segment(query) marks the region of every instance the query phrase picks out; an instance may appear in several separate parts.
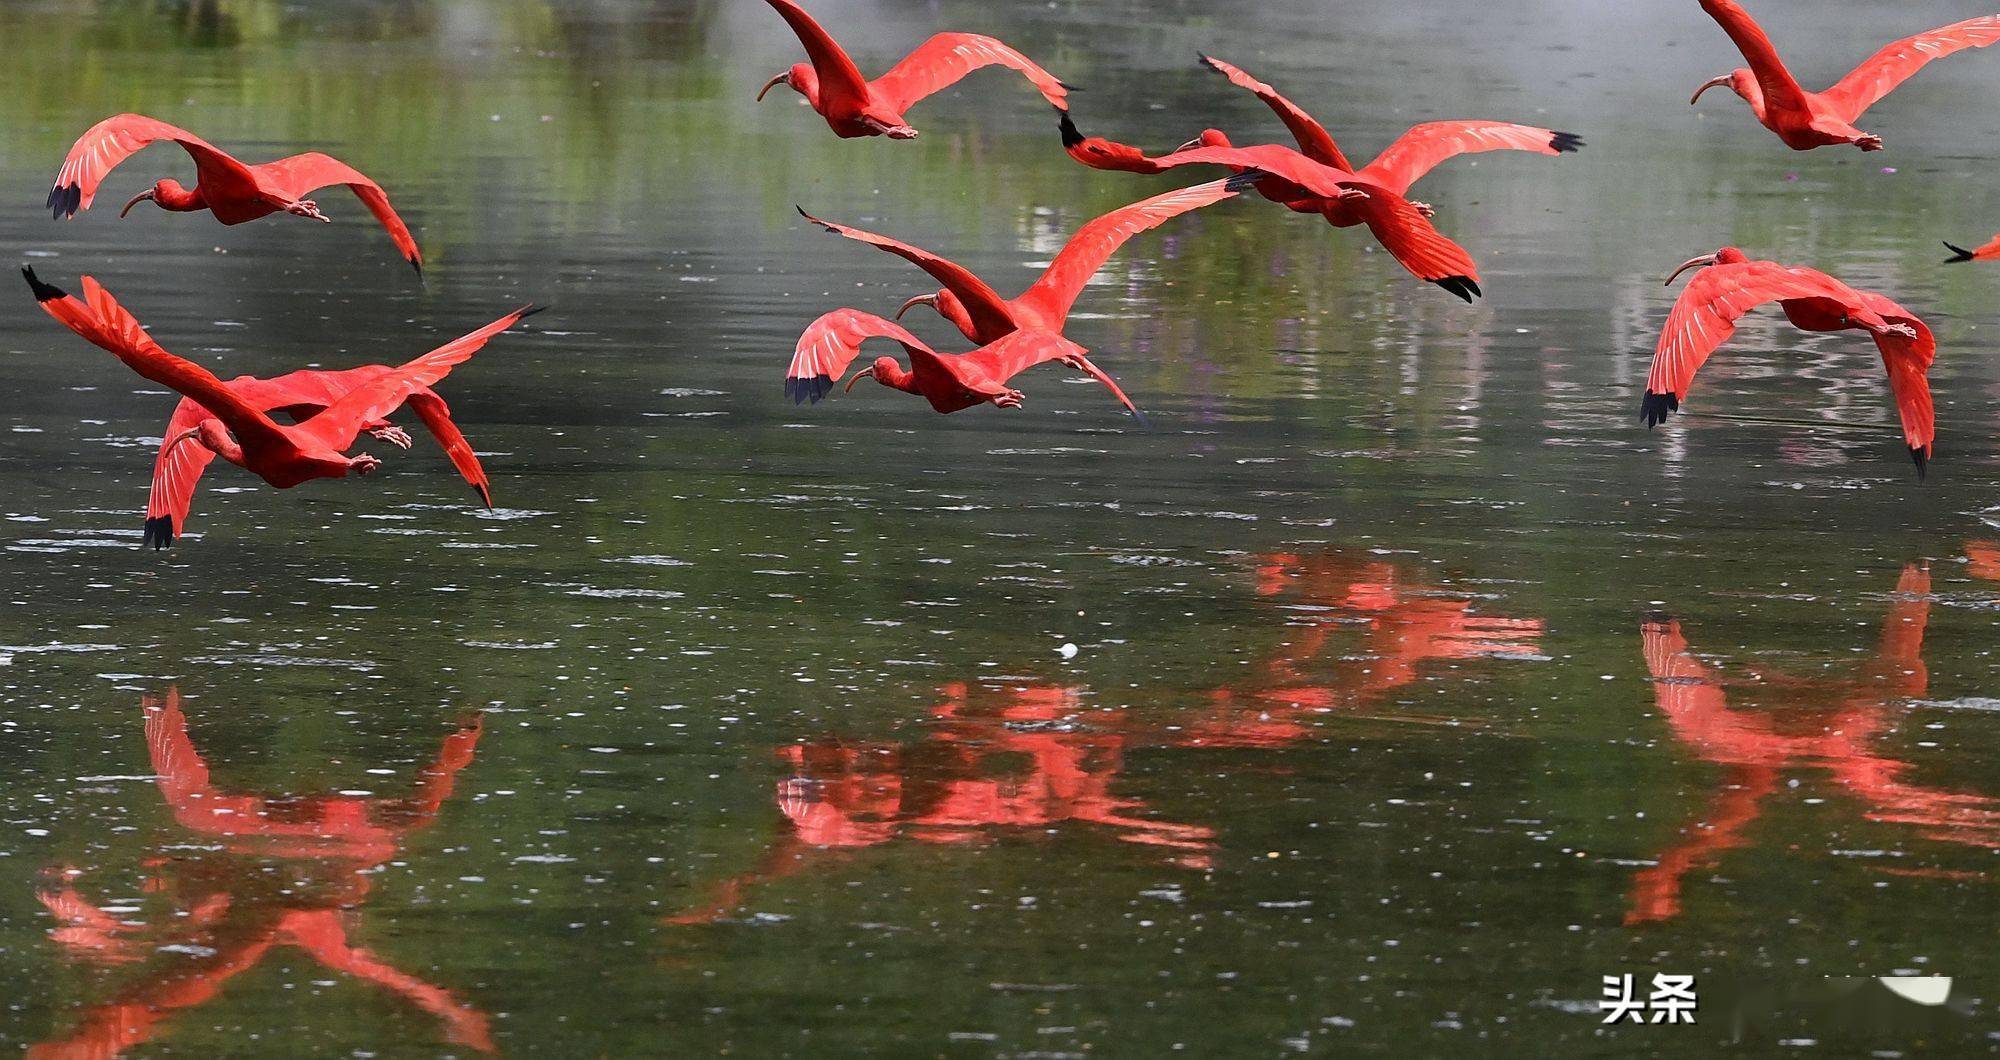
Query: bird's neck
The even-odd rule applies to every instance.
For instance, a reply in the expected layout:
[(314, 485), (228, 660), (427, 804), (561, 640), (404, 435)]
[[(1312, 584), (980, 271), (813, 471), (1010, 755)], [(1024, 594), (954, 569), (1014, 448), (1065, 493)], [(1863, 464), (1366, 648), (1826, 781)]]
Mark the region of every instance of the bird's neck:
[(876, 370), (875, 377), (878, 383), (907, 393), (915, 394), (919, 392), (915, 385), (914, 373), (903, 369), (899, 366), (892, 367), (884, 366)]
[(160, 209), (176, 212), (193, 212), (207, 209), (208, 205), (198, 187), (192, 189), (171, 185), (156, 189), (154, 202)]
[(248, 469), (244, 451), (219, 421), (212, 419), (202, 421), (198, 428), (198, 442), (229, 463)]

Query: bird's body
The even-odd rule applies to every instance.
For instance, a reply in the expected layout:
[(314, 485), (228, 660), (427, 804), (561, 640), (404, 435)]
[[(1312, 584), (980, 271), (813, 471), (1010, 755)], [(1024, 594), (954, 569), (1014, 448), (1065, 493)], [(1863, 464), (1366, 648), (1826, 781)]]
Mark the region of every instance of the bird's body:
[(933, 36), (884, 75), (869, 82), (843, 48), (794, 0), (768, 0), (798, 36), (810, 59), (769, 80), (756, 97), (761, 101), (770, 88), (783, 84), (798, 92), (840, 138), (883, 136), (905, 140), (919, 135), (903, 113), (921, 100), (952, 85), (972, 71), (993, 64), (1021, 72), (1052, 106), (1065, 109), (1068, 87), (1044, 69), (995, 38), (975, 34), (945, 33)]
[(1711, 87), (1727, 87), (1748, 102), (1757, 120), (1795, 151), (1850, 143), (1865, 151), (1882, 150), (1883, 140), (1854, 126), (1864, 112), (1931, 61), (1968, 48), (1983, 48), (2000, 41), (2000, 14), (1971, 19), (1891, 43), (1824, 92), (1809, 92), (1800, 85), (1784, 64), (1771, 40), (1737, 0), (1700, 0), (1701, 6), (1728, 34), (1749, 65), (1705, 82), (1689, 102), (1694, 103)]
[(1025, 395), (1007, 385), (1013, 376), (1043, 363), (1059, 362), (1086, 374), (1108, 388), (1121, 404), (1138, 417), (1138, 410), (1112, 379), (1090, 362), (1084, 349), (1056, 332), (1020, 329), (964, 354), (939, 353), (893, 321), (852, 309), (839, 309), (820, 316), (803, 332), (787, 374), (786, 391), (797, 400), (820, 401), (858, 355), (865, 341), (876, 338), (891, 339), (903, 346), (911, 362), (907, 370), (890, 357), (882, 356), (847, 380), (847, 389), (866, 376), (885, 386), (924, 398), (937, 413), (948, 414), (986, 403), (1003, 408), (1019, 408)]
[(1274, 144), (1238, 147), (1220, 130), (1210, 129), (1167, 156), (1148, 156), (1136, 148), (1099, 137), (1083, 137), (1066, 112), (1060, 120), (1066, 152), (1091, 168), (1155, 174), (1185, 164), (1220, 164), (1241, 172), (1254, 168), (1266, 174), (1255, 184), (1259, 194), (1296, 212), (1318, 214), (1335, 227), (1365, 226), (1411, 273), (1468, 301), (1480, 294), (1477, 269), (1469, 253), (1434, 228), (1430, 206), (1407, 199), (1408, 189), (1437, 165), (1457, 155), (1498, 150), (1521, 150), (1550, 155), (1574, 152), (1584, 145), (1574, 134), (1502, 122), (1444, 121), (1415, 126), (1367, 166), (1355, 168), (1320, 122), (1264, 83), (1224, 61), (1203, 55), (1203, 64), (1261, 98), (1293, 133), (1297, 149)]
[(138, 321), (89, 276), (83, 278), (84, 298), (78, 299), (37, 279), (31, 270), (22, 270), (43, 309), (79, 335), (109, 351), (143, 377), (176, 391), (211, 414), (167, 439), (166, 460), (179, 445), (196, 444), (284, 490), (317, 479), (372, 473), (381, 461), (369, 454), (347, 455), (360, 433), (383, 423), (383, 417), (435, 383), (534, 308), (526, 307), (413, 360), (361, 381), (307, 419), (291, 425), (279, 424), (266, 411), (200, 366), (169, 353), (148, 336)]
[(897, 240), (826, 221), (800, 211), (802, 216), (835, 234), (877, 247), (912, 262), (944, 285), (937, 293), (909, 299), (897, 315), (918, 304), (930, 305), (976, 344), (991, 344), (1018, 330), (1063, 333), (1073, 304), (1093, 275), (1128, 239), (1180, 215), (1232, 197), (1256, 178), (1232, 177), (1162, 194), (1102, 215), (1080, 228), (1035, 283), (1017, 297), (1007, 300), (972, 272), (949, 260)]
[(1882, 295), (1860, 291), (1815, 270), (1753, 260), (1734, 247), (1685, 263), (1674, 275), (1699, 266), (1702, 270), (1678, 299), (1663, 328), (1646, 386), (1641, 415), (1650, 427), (1664, 421), (1684, 401), (1695, 375), (1712, 353), (1733, 335), (1738, 318), (1760, 305), (1777, 302), (1793, 325), (1809, 332), (1864, 331), (1873, 336), (1886, 368), (1908, 446), (1921, 478), (1926, 470), (1935, 439), (1935, 413), (1927, 376), (1937, 347), (1930, 329), (1916, 315)]
[(89, 208), (106, 174), (125, 159), (154, 142), (173, 141), (186, 150), (195, 162), (198, 182), (190, 189), (171, 179), (162, 180), (127, 204), (124, 213), (143, 200), (172, 212), (208, 211), (223, 225), (240, 224), (280, 212), (322, 221), (330, 220), (307, 195), (331, 185), (347, 185), (391, 236), (401, 256), (422, 275), (422, 257), (415, 240), (379, 185), (364, 175), (332, 157), (314, 151), (263, 164), (245, 164), (184, 129), (141, 115), (126, 113), (107, 118), (84, 133), (71, 149), (55, 180), (47, 204), (59, 219)]

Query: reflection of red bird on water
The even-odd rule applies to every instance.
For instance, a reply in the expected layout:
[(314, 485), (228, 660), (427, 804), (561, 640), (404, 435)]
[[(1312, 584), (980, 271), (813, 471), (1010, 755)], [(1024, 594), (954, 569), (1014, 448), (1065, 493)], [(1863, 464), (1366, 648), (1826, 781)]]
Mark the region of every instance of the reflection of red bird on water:
[(1974, 577), (1987, 580), (2000, 581), (2000, 542), (1982, 541), (1971, 541), (1966, 544), (1966, 552), (1969, 573)]
[(209, 1002), (229, 981), (259, 965), (274, 949), (292, 946), (326, 967), (382, 987), (438, 1019), (452, 1043), (491, 1052), (489, 1018), (444, 989), (397, 969), (347, 937), (372, 886), (373, 870), (397, 856), (407, 835), (431, 824), (451, 794), (457, 773), (471, 762), (483, 725), (477, 714), (446, 739), (435, 761), (423, 771), (415, 795), (404, 798), (345, 796), (270, 797), (219, 791), (191, 737), (175, 689), (163, 701), (145, 698), (147, 742), (158, 786), (179, 825), (220, 845), (216, 853), (177, 853), (148, 863), (162, 870), (144, 889), (173, 896), (175, 911), (153, 923), (134, 923), (130, 914), (109, 915), (74, 889), (75, 870), (54, 872), (38, 897), (60, 925), (51, 935), (77, 962), (137, 964), (166, 949), (172, 961), (114, 998), (86, 1009), (69, 1035), (31, 1048), (31, 1056), (109, 1057), (152, 1039), (162, 1021)]
[(1762, 698), (1796, 705), (1799, 712), (1750, 712), (1730, 708), (1725, 682), (1694, 656), (1676, 621), (1652, 620), (1643, 627), (1643, 649), (1659, 707), (1676, 739), (1704, 761), (1724, 767), (1724, 780), (1699, 824), (1685, 828), (1683, 838), (1635, 878), (1628, 923), (1668, 920), (1679, 914), (1686, 874), (1751, 841), (1747, 831), (1787, 770), (1809, 768), (1823, 770), (1864, 807), (1863, 816), (1870, 821), (1908, 826), (1930, 840), (2000, 850), (2000, 799), (1930, 787), (1903, 779), (1911, 764), (1873, 749), (1871, 744), (1892, 726), (1891, 705), (1925, 695), (1929, 679), (1921, 655), (1929, 610), (1930, 575), (1912, 566), (1902, 574), (1876, 653), (1854, 677), (1840, 680), (1763, 675), (1753, 683)]

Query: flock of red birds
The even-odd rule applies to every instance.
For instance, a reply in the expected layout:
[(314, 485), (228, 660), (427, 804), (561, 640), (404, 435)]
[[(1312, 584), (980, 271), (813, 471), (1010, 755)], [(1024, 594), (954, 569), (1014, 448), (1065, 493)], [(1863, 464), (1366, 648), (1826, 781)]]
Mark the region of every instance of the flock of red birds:
[[(1230, 176), (1145, 199), (1083, 225), (1034, 286), (1011, 300), (951, 260), (897, 240), (805, 215), (830, 232), (906, 258), (942, 286), (903, 305), (932, 307), (976, 345), (967, 353), (939, 353), (893, 321), (852, 308), (835, 309), (807, 325), (787, 371), (786, 392), (798, 403), (826, 397), (871, 339), (893, 339), (909, 361), (881, 356), (846, 378), (846, 389), (862, 378), (924, 398), (940, 414), (982, 405), (1018, 408), (1025, 398), (1010, 380), (1036, 365), (1057, 361), (1096, 380), (1137, 417), (1137, 405), (1063, 331), (1072, 306), (1092, 275), (1132, 236), (1247, 190), (1338, 227), (1363, 226), (1407, 271), (1469, 302), (1483, 293), (1473, 257), (1431, 223), (1435, 211), (1407, 194), (1436, 165), (1462, 154), (1509, 149), (1558, 156), (1584, 146), (1573, 133), (1494, 121), (1440, 121), (1417, 125), (1366, 166), (1355, 167), (1324, 126), (1269, 85), (1225, 61), (1203, 55), (1201, 63), (1267, 103), (1297, 143), (1240, 146), (1214, 128), (1162, 155), (1079, 131), (1069, 111), (1069, 86), (997, 38), (967, 33), (938, 33), (877, 79), (867, 80), (845, 50), (795, 0), (767, 0), (796, 34), (809, 59), (766, 82), (757, 99), (781, 84), (800, 94), (839, 137), (915, 138), (906, 111), (982, 67), (1017, 70), (1055, 110), (1068, 156), (1095, 169), (1154, 174), (1185, 166), (1222, 167)], [(280, 488), (376, 470), (376, 456), (349, 453), (362, 435), (407, 449), (411, 438), (386, 417), (410, 405), (489, 507), (487, 475), (432, 386), (535, 308), (529, 305), (407, 363), (227, 380), (165, 350), (90, 276), (80, 299), (23, 271), (45, 311), (140, 374), (183, 395), (158, 452), (145, 527), (146, 544), (166, 548), (184, 531), (198, 477), (217, 455)], [(1776, 301), (1794, 325), (1808, 331), (1865, 330), (1881, 351), (1909, 450), (1922, 477), (1935, 444), (1935, 415), (1927, 378), (1936, 344), (1924, 321), (1895, 302), (1808, 268), (1752, 259), (1739, 249), (1691, 259), (1673, 274), (1701, 267), (1667, 318), (1644, 394), (1641, 417), (1652, 427), (1678, 409), (1700, 368), (1751, 309)], [(422, 280), (422, 252), (379, 184), (338, 160), (314, 151), (263, 164), (245, 164), (187, 131), (142, 115), (121, 113), (92, 127), (72, 146), (46, 202), (58, 218), (87, 209), (108, 171), (149, 144), (170, 140), (189, 152), (199, 177), (193, 188), (163, 179), (124, 206), (148, 202), (170, 212), (207, 212), (232, 225), (279, 213), (329, 221), (309, 194), (343, 184), (366, 206)], [(1738, 47), (1748, 65), (1700, 86), (1731, 88), (1784, 144), (1797, 151), (1844, 143), (1875, 152), (1884, 141), (1854, 126), (1867, 109), (1935, 58), (2000, 42), (2000, 15), (1971, 19), (1892, 43), (1823, 93), (1798, 85), (1768, 37), (1736, 0), (1698, 0)], [(2000, 260), (2000, 236), (1975, 251), (1952, 245), (1953, 261)]]

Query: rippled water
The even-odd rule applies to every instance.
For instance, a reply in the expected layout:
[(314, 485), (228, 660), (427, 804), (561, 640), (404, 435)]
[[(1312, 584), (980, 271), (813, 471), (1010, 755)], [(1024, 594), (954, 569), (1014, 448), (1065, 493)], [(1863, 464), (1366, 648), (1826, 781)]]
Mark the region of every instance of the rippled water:
[[(98, 276), (170, 348), (234, 375), (404, 358), (529, 300), (553, 305), (442, 385), (493, 476), (497, 511), (479, 511), (427, 441), (374, 477), (275, 492), (227, 466), (209, 473), (183, 546), (161, 555), (137, 547), (151, 455), (172, 401), (16, 298), (0, 321), (0, 586), (0, 966), (9, 990), (0, 1041), (97, 1051), (934, 1053), (1014, 1056), (1619, 1048), (1690, 1053), (1827, 1036), (1825, 1027), (1731, 1018), (1733, 1000), (1849, 974), (1946, 973), (1976, 985), (1971, 1010), (1930, 1028), (1933, 1043), (1992, 1047), (2000, 727), (2000, 456), (1991, 433), (1996, 270), (1938, 267), (1943, 248), (2000, 228), (1986, 162), (2000, 136), (1993, 55), (1940, 63), (1870, 115), (1888, 153), (1787, 153), (1733, 100), (1685, 95), (1736, 60), (1695, 4), (1284, 2), (986, 4), (827, 0), (812, 5), (873, 71), (939, 26), (997, 32), (1075, 83), (1083, 127), (1162, 149), (1211, 124), (1278, 139), (1267, 111), (1190, 61), (1211, 50), (1280, 85), (1365, 156), (1419, 119), (1492, 116), (1581, 131), (1581, 155), (1461, 158), (1419, 187), (1482, 265), (1489, 298), (1471, 308), (1408, 278), (1365, 239), (1251, 200), (1220, 204), (1137, 240), (1086, 293), (1071, 331), (1152, 415), (1148, 431), (1054, 368), (1025, 377), (1028, 408), (941, 417), (877, 387), (801, 409), (781, 397), (782, 369), (802, 325), (839, 304), (881, 312), (929, 286), (905, 263), (809, 229), (792, 206), (919, 241), (1018, 291), (1084, 219), (1180, 181), (1086, 171), (1063, 158), (1046, 106), (997, 73), (920, 108), (918, 142), (839, 141), (792, 99), (749, 100), (797, 47), (762, 3), (316, 4), (217, 2), (0, 6), (12, 105), (0, 112), (0, 238), (49, 280)], [(1909, 473), (1871, 346), (1755, 317), (1705, 374), (1689, 411), (1827, 426), (1685, 417), (1649, 435), (1635, 415), (1672, 265), (1728, 242), (1886, 291), (1938, 330), (1939, 457), (1925, 486)], [(237, 228), (115, 204), (186, 163), (161, 147), (118, 170), (96, 209), (61, 225), (36, 208), (65, 147), (91, 121), (125, 108), (172, 119), (251, 159), (325, 147), (387, 184), (431, 260), (421, 289), (357, 205), (329, 192), (330, 227), (273, 219)], [(1881, 41), (1969, 14), (1944, 0), (1862, 7), (1831, 23), (1803, 0), (1757, 4), (1806, 81), (1824, 84)], [(1695, 973), (1706, 988), (1699, 1028), (1598, 1030), (1601, 975)], [(934, 317), (915, 326), (946, 349), (963, 347)]]

